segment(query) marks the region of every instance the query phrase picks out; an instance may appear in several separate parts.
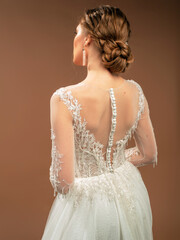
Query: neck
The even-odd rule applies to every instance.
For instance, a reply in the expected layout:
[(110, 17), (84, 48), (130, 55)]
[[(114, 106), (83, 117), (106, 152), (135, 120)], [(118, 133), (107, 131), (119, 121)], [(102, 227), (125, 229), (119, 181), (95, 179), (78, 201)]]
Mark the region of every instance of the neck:
[(110, 73), (108, 69), (105, 68), (101, 61), (97, 61), (97, 58), (95, 62), (88, 62), (87, 69), (87, 77), (85, 78), (101, 77), (99, 78), (105, 79), (109, 79), (113, 80), (114, 78), (116, 81), (117, 77), (119, 80), (121, 77), (120, 73)]
[(120, 73), (110, 73), (108, 69), (105, 68), (102, 62), (102, 58), (100, 53), (92, 46), (90, 46), (89, 49), (88, 53), (87, 66), (87, 75), (85, 80), (92, 82), (94, 84), (96, 84), (98, 78), (98, 83), (101, 84), (106, 85), (110, 84), (110, 85), (114, 82), (118, 80), (123, 80), (123, 79), (120, 75)]
[(101, 79), (104, 81), (107, 79), (107, 80), (112, 81), (114, 80), (117, 81), (117, 79), (124, 79), (121, 77), (121, 73), (110, 73), (109, 70), (104, 67), (102, 63), (101, 63), (95, 62), (97, 63), (88, 63), (87, 68), (87, 77), (85, 78), (90, 79), (96, 78)]

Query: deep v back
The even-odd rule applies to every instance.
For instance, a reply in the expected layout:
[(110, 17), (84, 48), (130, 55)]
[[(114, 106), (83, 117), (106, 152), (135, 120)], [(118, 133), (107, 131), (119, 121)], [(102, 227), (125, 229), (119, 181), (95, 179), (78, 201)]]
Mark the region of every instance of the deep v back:
[(126, 80), (126, 84), (122, 84), (122, 86), (116, 88), (102, 89), (93, 87), (87, 91), (78, 84), (69, 88), (62, 87), (53, 94), (58, 94), (70, 111), (71, 111), (73, 119), (73, 124), (75, 135), (75, 140), (76, 148), (80, 148), (82, 152), (86, 152), (93, 156), (98, 160), (98, 158), (106, 164), (107, 169), (111, 172), (113, 172), (113, 166), (120, 153), (122, 154), (121, 149), (125, 148), (125, 146), (136, 128), (142, 112), (143, 112), (144, 102), (144, 97), (142, 89), (138, 83), (133, 80)]

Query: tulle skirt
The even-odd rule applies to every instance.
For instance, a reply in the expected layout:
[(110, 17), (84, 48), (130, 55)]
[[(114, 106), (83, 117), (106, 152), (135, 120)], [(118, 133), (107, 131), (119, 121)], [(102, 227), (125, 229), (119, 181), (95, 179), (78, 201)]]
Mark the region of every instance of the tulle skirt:
[(60, 194), (56, 196), (50, 210), (46, 223), (43, 235), (41, 240), (153, 240), (152, 225), (152, 215), (149, 197), (146, 187), (139, 171), (132, 163), (126, 161), (120, 167), (116, 169), (114, 173), (103, 174), (99, 176), (88, 178), (77, 179), (73, 191), (67, 196), (63, 198)]

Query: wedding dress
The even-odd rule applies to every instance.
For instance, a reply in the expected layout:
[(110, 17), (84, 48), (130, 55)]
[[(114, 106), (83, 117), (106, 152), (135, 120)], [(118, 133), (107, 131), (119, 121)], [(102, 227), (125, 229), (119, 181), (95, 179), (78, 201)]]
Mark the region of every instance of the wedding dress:
[[(153, 240), (152, 223), (152, 215), (150, 202), (148, 193), (138, 168), (150, 164), (157, 165), (157, 148), (154, 131), (150, 117), (150, 112), (148, 103), (140, 84), (133, 80), (126, 80), (118, 88), (102, 89), (95, 86), (87, 87), (82, 84), (78, 84), (59, 88), (53, 94), (50, 101), (51, 134), (52, 146), (51, 154), (52, 160), (50, 168), (50, 181), (54, 189), (54, 194), (55, 198), (48, 216), (42, 239), (43, 240)], [(135, 147), (127, 148), (128, 142), (133, 135), (135, 143)]]

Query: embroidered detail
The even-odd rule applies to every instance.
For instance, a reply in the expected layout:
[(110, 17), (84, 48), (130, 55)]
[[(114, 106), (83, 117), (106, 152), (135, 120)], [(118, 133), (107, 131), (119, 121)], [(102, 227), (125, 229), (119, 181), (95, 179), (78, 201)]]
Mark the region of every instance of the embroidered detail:
[[(73, 119), (74, 138), (75, 144), (75, 150), (77, 162), (78, 171), (76, 173), (76, 177), (86, 177), (95, 176), (100, 174), (103, 172), (107, 172), (108, 170), (105, 163), (103, 155), (106, 153), (102, 153), (102, 148), (103, 150), (104, 145), (99, 142), (95, 140), (95, 137), (93, 133), (91, 133), (87, 128), (86, 130), (87, 121), (83, 118), (83, 123), (80, 113), (80, 109), (81, 111), (82, 107), (80, 103), (78, 103), (77, 99), (73, 97), (71, 91), (64, 88), (60, 88), (53, 93), (59, 95), (60, 98), (65, 104), (72, 113)], [(77, 173), (79, 172), (80, 174)]]
[(109, 201), (113, 201), (116, 199), (126, 207), (130, 214), (134, 214), (135, 212), (136, 196), (134, 192), (135, 187), (132, 183), (132, 176), (137, 179), (142, 177), (141, 176), (138, 171), (139, 170), (134, 171), (134, 166), (130, 162), (126, 161), (120, 167), (115, 169), (114, 173), (103, 173), (102, 175), (85, 178), (76, 178), (74, 185), (70, 192), (65, 195), (57, 194), (58, 199), (62, 201), (66, 199), (73, 202), (73, 207), (76, 208), (81, 204), (81, 201), (85, 199), (87, 201), (91, 204), (96, 200), (96, 196), (100, 196), (102, 200), (106, 199)]
[[(68, 90), (62, 87), (54, 92), (54, 94), (57, 94), (71, 112), (73, 117), (73, 123), (75, 146), (75, 150), (77, 162), (77, 166), (78, 170), (76, 173), (76, 177), (86, 177), (95, 176), (100, 174), (104, 172), (110, 172), (106, 165), (106, 162), (103, 155), (107, 152), (102, 152), (104, 145), (97, 141), (96, 140), (94, 134), (92, 133), (86, 128), (87, 122), (86, 120), (81, 118), (80, 111), (83, 108), (76, 98), (72, 96), (71, 90)], [(133, 125), (126, 133), (124, 137), (116, 142), (116, 147), (113, 151), (114, 160), (112, 166), (114, 168), (120, 166), (126, 160), (124, 154), (124, 150), (129, 140), (132, 136), (138, 125), (138, 122), (142, 113), (144, 109), (144, 95), (142, 89), (138, 83), (133, 80), (126, 80), (136, 85), (139, 91), (139, 110), (135, 121)]]
[(68, 182), (61, 178), (61, 173), (63, 161), (60, 159), (63, 159), (63, 154), (59, 153), (59, 151), (56, 146), (55, 141), (55, 134), (52, 128), (51, 131), (51, 137), (52, 143), (51, 156), (52, 160), (51, 165), (49, 171), (50, 181), (54, 189), (54, 195), (55, 197), (56, 193), (61, 192), (61, 194), (67, 194), (72, 184), (68, 183)]
[(78, 206), (82, 199), (87, 198), (87, 200), (93, 202), (97, 194), (101, 194), (102, 198), (107, 197), (110, 201), (116, 199), (127, 202), (128, 209), (132, 214), (135, 204), (135, 196), (133, 192), (134, 187), (129, 179), (134, 173), (134, 166), (125, 159), (124, 152), (125, 146), (137, 127), (141, 114), (144, 108), (144, 97), (140, 85), (133, 80), (126, 80), (136, 84), (139, 90), (139, 110), (135, 122), (126, 134), (124, 138), (116, 141), (116, 147), (113, 153), (113, 165), (114, 173), (111, 173), (107, 167), (104, 158), (102, 150), (104, 145), (97, 141), (96, 140), (94, 134), (89, 131), (86, 127), (87, 123), (85, 119), (81, 120), (80, 110), (83, 108), (76, 98), (73, 97), (71, 91), (66, 89), (63, 87), (55, 91), (54, 94), (57, 94), (71, 112), (73, 119), (74, 138), (75, 146), (75, 182), (70, 186), (66, 183), (69, 189), (68, 193), (62, 194), (58, 191), (58, 187), (61, 184), (58, 178), (60, 176), (61, 166), (63, 155), (61, 155), (55, 145), (55, 136), (53, 131), (51, 128), (52, 150), (52, 164), (50, 168), (50, 180), (54, 188), (54, 196), (56, 191), (58, 194), (58, 198), (62, 200), (68, 198), (69, 200), (74, 202), (74, 207)]

